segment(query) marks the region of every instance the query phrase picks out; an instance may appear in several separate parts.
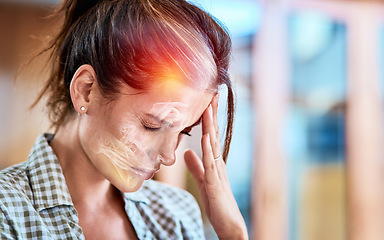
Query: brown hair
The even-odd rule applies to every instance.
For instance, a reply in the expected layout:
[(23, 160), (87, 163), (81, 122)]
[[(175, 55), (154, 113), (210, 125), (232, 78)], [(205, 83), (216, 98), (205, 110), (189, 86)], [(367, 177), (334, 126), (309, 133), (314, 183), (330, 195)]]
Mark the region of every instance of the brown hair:
[(213, 17), (199, 8), (183, 0), (102, 0), (98, 1), (66, 0), (54, 15), (64, 14), (64, 22), (61, 30), (44, 51), (52, 51), (50, 57), (52, 64), (50, 75), (46, 84), (35, 103), (41, 100), (44, 95), (48, 93), (48, 106), (52, 125), (57, 129), (67, 121), (74, 111), (70, 96), (69, 86), (75, 72), (82, 64), (89, 64), (94, 68), (100, 88), (105, 97), (113, 98), (113, 94), (118, 92), (119, 84), (124, 83), (134, 88), (142, 90), (148, 89), (158, 79), (154, 76), (161, 76), (171, 69), (176, 69), (188, 79), (185, 83), (194, 86), (198, 85), (200, 80), (210, 76), (209, 83), (212, 88), (217, 89), (219, 85), (225, 84), (228, 88), (227, 109), (227, 125), (223, 156), (226, 161), (232, 136), (234, 112), (234, 98), (228, 71), (231, 46), (231, 41), (228, 34)]

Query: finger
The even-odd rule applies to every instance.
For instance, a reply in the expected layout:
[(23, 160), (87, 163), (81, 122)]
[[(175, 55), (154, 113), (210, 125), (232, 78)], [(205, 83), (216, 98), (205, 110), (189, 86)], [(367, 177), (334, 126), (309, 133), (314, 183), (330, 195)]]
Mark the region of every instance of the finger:
[(220, 145), (220, 141), (219, 140), (216, 136), (216, 131), (213, 122), (213, 114), (212, 105), (210, 104), (203, 114), (202, 124), (202, 128), (203, 134), (209, 134), (210, 136), (210, 140), (213, 151), (213, 154), (214, 158), (215, 158), (221, 155)]
[[(212, 146), (214, 147), (213, 151), (216, 157), (220, 155), (221, 157), (221, 148), (220, 135), (218, 123), (218, 114), (217, 116), (218, 109), (219, 93), (217, 93), (213, 98), (211, 102), (212, 110), (213, 126), (215, 131), (216, 145)], [(221, 160), (218, 161), (222, 161), (222, 158)]]
[(210, 134), (204, 134), (202, 138), (203, 166), (204, 166), (205, 174), (205, 179), (208, 184), (212, 184), (216, 183), (219, 178), (217, 171), (216, 165), (214, 159), (211, 145), (210, 140)]
[(202, 131), (203, 135), (208, 134), (210, 129), (209, 128), (209, 124), (208, 124), (211, 117), (209, 111), (209, 109), (211, 105), (209, 105), (205, 110), (203, 113), (202, 118)]
[(222, 158), (220, 159), (216, 162), (216, 166), (218, 170), (218, 174), (221, 181), (225, 181), (228, 185), (229, 183), (228, 176), (226, 171), (226, 167), (225, 163)]
[(192, 150), (187, 150), (184, 154), (184, 159), (186, 163), (186, 165), (188, 169), (189, 170), (196, 181), (198, 185), (201, 185), (203, 183), (204, 179), (204, 168), (202, 162), (195, 152)]
[(211, 105), (212, 105), (213, 115), (213, 122), (215, 130), (216, 135), (215, 133), (217, 139), (220, 139), (219, 134), (218, 118), (217, 115), (218, 109), (219, 93), (217, 93), (212, 100)]

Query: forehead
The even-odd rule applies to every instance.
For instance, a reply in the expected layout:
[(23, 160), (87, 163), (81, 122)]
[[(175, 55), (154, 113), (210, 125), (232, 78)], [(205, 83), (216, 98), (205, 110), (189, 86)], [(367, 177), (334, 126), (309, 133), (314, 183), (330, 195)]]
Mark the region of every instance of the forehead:
[(213, 92), (209, 90), (198, 90), (186, 85), (175, 83), (171, 85), (158, 86), (144, 92), (139, 92), (127, 86), (125, 90), (126, 94), (121, 97), (116, 104), (117, 111), (126, 112), (127, 111), (136, 115), (142, 115), (151, 114), (161, 119), (167, 116), (175, 117), (177, 115), (185, 120), (185, 124), (193, 124), (199, 119), (204, 111), (208, 106), (213, 96)]

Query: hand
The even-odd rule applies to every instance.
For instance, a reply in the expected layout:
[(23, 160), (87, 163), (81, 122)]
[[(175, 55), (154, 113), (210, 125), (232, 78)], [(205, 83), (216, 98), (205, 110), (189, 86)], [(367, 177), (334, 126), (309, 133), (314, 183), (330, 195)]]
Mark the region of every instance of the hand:
[(226, 167), (221, 154), (221, 148), (217, 121), (218, 93), (203, 114), (202, 121), (202, 130), (203, 134), (201, 142), (202, 148), (202, 162), (193, 150), (188, 150), (184, 156), (187, 167), (197, 182), (203, 201), (205, 211), (219, 239), (248, 239), (246, 226), (243, 218), (240, 212), (232, 192), (230, 186), (226, 172)]

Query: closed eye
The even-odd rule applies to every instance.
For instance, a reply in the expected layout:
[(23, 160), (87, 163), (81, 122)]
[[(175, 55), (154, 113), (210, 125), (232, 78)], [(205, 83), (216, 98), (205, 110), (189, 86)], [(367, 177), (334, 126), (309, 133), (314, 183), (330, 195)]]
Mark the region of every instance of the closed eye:
[(152, 123), (144, 119), (140, 118), (139, 118), (141, 122), (141, 123), (145, 130), (152, 132), (156, 132), (160, 130), (161, 130), (161, 126), (160, 126), (157, 124)]
[(156, 132), (160, 130), (162, 128), (158, 127), (151, 127), (143, 125), (144, 127), (147, 131)]

